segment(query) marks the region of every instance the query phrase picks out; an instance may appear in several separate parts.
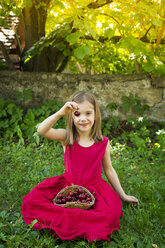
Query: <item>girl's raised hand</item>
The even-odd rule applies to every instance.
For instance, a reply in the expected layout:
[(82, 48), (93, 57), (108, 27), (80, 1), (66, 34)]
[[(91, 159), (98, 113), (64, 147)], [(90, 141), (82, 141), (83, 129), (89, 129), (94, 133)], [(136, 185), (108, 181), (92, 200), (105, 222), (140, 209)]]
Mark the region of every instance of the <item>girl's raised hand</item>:
[(128, 202), (128, 203), (132, 203), (133, 206), (138, 206), (139, 204), (139, 202), (137, 198), (133, 196), (127, 195), (125, 195), (123, 199), (122, 197), (122, 200)]
[(62, 108), (59, 110), (61, 111), (59, 111), (62, 116), (63, 116), (71, 112), (78, 110), (79, 108), (78, 104), (75, 102), (66, 102)]

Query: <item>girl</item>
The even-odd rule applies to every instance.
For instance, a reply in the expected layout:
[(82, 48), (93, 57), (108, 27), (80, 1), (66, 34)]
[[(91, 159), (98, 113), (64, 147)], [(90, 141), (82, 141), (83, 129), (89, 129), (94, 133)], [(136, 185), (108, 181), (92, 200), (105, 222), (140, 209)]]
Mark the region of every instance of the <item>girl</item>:
[[(72, 95), (70, 99), (60, 110), (43, 121), (38, 128), (38, 132), (42, 135), (50, 139), (60, 141), (64, 150), (64, 157), (65, 171), (64, 175), (56, 176), (45, 180), (34, 188), (28, 195), (24, 196), (23, 201), (22, 212), (24, 220), (27, 224), (31, 224), (33, 220), (37, 219), (37, 223), (32, 227), (38, 229), (47, 228), (63, 240), (69, 240), (77, 238), (84, 238), (90, 242), (97, 240), (105, 240), (110, 241), (109, 236), (113, 231), (119, 229), (119, 219), (122, 215), (122, 204), (121, 200), (131, 202), (135, 205), (139, 204), (138, 199), (125, 193), (121, 186), (117, 175), (111, 163), (110, 154), (110, 145), (107, 137), (102, 136), (101, 131), (101, 118), (98, 104), (95, 98), (91, 93), (85, 92), (79, 92)], [(65, 208), (54, 205), (52, 201), (58, 192), (65, 187), (73, 184), (80, 185), (86, 187), (91, 193), (95, 192), (95, 204), (90, 210), (84, 210), (76, 208)], [(59, 119), (66, 115), (66, 129), (54, 129), (53, 126)], [(101, 178), (102, 166), (108, 180), (114, 189), (105, 181)]]

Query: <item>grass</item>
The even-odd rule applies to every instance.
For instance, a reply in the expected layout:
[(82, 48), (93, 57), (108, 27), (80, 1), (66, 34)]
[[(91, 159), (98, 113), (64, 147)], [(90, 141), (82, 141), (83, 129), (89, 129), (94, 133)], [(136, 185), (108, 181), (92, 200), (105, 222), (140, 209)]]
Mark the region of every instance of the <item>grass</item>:
[[(126, 193), (136, 195), (140, 201), (140, 205), (134, 209), (130, 204), (123, 203), (123, 218), (120, 219), (120, 227), (119, 231), (115, 232), (111, 235), (111, 242), (101, 241), (97, 241), (90, 244), (86, 240), (63, 241), (58, 238), (54, 239), (44, 232), (33, 231), (32, 226), (28, 226), (23, 222), (21, 213), (22, 197), (28, 193), (34, 186), (48, 177), (59, 175), (64, 173), (63, 160), (63, 151), (59, 143), (45, 140), (38, 145), (34, 143), (23, 145), (19, 143), (6, 141), (1, 138), (0, 143), (0, 193), (1, 197), (0, 212), (0, 248), (21, 248), (25, 247), (30, 248), (66, 248), (79, 248), (83, 247), (90, 248), (100, 247), (107, 248), (148, 248), (152, 247), (161, 248), (165, 247), (164, 238), (165, 238), (164, 229), (164, 190), (165, 186), (164, 165), (164, 154), (162, 150), (150, 148), (142, 150), (118, 144), (113, 144), (112, 157), (112, 162), (114, 167), (118, 174), (121, 183)], [(105, 176), (102, 177), (106, 180)]]

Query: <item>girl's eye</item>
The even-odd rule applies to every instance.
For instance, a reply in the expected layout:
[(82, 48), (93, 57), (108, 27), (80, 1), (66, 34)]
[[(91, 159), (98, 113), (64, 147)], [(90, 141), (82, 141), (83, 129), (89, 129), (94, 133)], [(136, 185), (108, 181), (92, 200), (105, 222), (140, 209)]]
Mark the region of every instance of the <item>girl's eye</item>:
[(89, 112), (88, 111), (87, 115), (91, 115), (93, 113)]
[(80, 114), (80, 112), (79, 111), (75, 111), (74, 114), (75, 116), (79, 116)]

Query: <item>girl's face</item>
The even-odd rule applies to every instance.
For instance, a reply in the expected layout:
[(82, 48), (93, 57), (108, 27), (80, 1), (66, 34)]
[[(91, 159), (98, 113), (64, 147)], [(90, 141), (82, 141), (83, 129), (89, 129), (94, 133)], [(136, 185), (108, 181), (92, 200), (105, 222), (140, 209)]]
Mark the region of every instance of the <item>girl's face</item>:
[[(73, 112), (72, 117), (73, 115), (73, 121), (78, 133), (80, 134), (85, 133), (90, 134), (92, 128), (94, 124), (95, 119), (95, 115), (94, 106), (90, 103), (87, 101), (85, 101), (81, 103), (78, 103), (79, 109), (78, 111)], [(74, 113), (77, 112), (79, 113)]]

